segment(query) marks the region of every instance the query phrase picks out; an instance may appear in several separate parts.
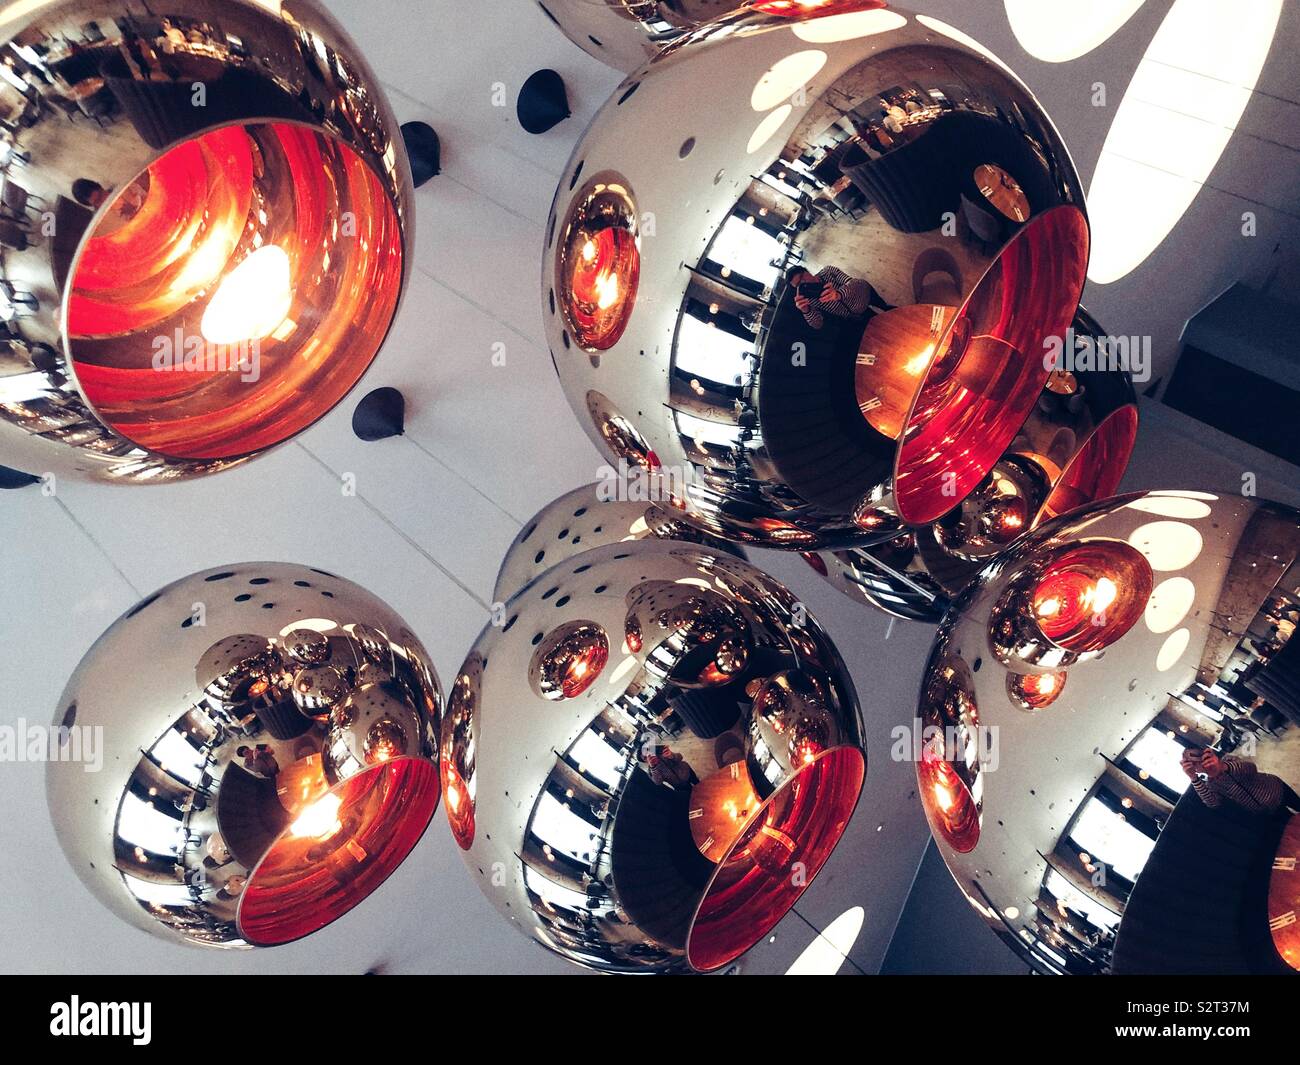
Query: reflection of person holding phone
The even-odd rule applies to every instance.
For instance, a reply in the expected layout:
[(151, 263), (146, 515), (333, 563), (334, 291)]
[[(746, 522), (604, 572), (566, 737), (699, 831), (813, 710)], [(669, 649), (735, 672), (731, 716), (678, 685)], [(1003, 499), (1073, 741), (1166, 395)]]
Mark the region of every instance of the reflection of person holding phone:
[(1182, 754), (1181, 767), (1191, 780), (1196, 793), (1207, 807), (1217, 808), (1226, 800), (1249, 812), (1257, 814), (1272, 814), (1284, 807), (1300, 814), (1300, 796), (1280, 778), (1272, 774), (1261, 773), (1253, 763), (1235, 756), (1221, 756), (1211, 748), (1199, 751), (1189, 748)]
[(787, 280), (795, 289), (794, 302), (811, 328), (820, 329), (824, 325), (826, 313), (843, 318), (852, 318), (864, 315), (872, 303), (877, 302), (875, 292), (867, 281), (853, 277), (833, 266), (827, 266), (815, 275), (799, 267), (789, 273)]

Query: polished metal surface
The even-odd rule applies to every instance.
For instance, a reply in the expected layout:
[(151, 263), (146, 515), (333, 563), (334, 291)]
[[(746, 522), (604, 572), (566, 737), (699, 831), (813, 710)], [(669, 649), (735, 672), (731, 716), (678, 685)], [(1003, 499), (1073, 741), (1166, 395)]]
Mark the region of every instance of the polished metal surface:
[(700, 24), (711, 21), (742, 5), (736, 0), (536, 0), (542, 10), (569, 39), (589, 54), (614, 68), (627, 72), (635, 69), (651, 59), (665, 46)]
[[(1158, 491), (1107, 499), (1046, 523), (993, 561), (956, 603), (940, 628), (927, 670), (917, 721), (919, 789), (940, 851), (970, 904), (1008, 945), (1042, 972), (1282, 972), (1300, 968), (1294, 913), (1300, 804), (1282, 788), (1300, 789), (1300, 668), (1292, 638), (1300, 613), (1300, 512), (1277, 505), (1204, 492)], [(1212, 776), (1208, 747), (1233, 767)]]
[(701, 545), (646, 538), (576, 554), (538, 576), (508, 600), (503, 624), (485, 628), (451, 687), (440, 745), (446, 811), (469, 870), (501, 915), (552, 951), (586, 967), (613, 972), (713, 970), (727, 965), (765, 935), (794, 903), (834, 848), (860, 793), (866, 763), (856, 697), (847, 671), (825, 633), (785, 588), (744, 561)]
[(609, 478), (574, 490), (554, 500), (530, 519), (512, 543), (500, 565), (493, 593), (493, 603), (503, 603), (539, 575), (571, 557), (608, 544), (652, 538), (704, 544), (719, 551), (738, 555), (742, 549), (706, 534), (676, 518), (672, 507), (648, 501), (653, 492), (647, 480), (643, 499), (619, 499), (617, 472), (609, 467)]
[[(560, 182), (547, 229), (542, 288), (548, 343), (572, 409), (607, 456), (672, 478), (683, 521), (733, 541), (802, 550), (843, 549), (891, 540), (897, 534), (859, 519), (873, 511), (898, 514), (906, 525), (928, 527), (976, 491), (1030, 420), (1050, 376), (1044, 360), (1049, 338), (1063, 336), (1077, 308), (1089, 249), (1082, 191), (1067, 151), (1040, 105), (1011, 72), (928, 22), (891, 8), (854, 3), (831, 14), (790, 16), (757, 9), (736, 12), (678, 39), (619, 86), (580, 141)], [(575, 256), (565, 239), (600, 185), (617, 187), (636, 209), (635, 258), (623, 238), (584, 242)], [(591, 343), (572, 328), (575, 290), (579, 309), (620, 322)]]
[[(958, 507), (930, 527), (908, 528), (890, 508), (872, 507), (864, 518), (875, 527), (895, 531), (895, 538), (866, 547), (820, 554), (817, 570), (849, 597), (905, 619), (939, 623), (952, 600), (994, 555), (1041, 523), (1074, 508), (1113, 494), (1118, 488), (1135, 444), (1138, 418), (1136, 395), (1129, 374), (1124, 369), (1089, 366), (1051, 374), (1031, 414), (991, 472)], [(1106, 335), (1093, 317), (1080, 307), (1071, 328), (1080, 349)]]
[[(67, 474), (127, 483), (152, 483), (223, 470), (299, 432), (341, 399), (369, 363), (388, 330), (404, 282), (413, 230), (411, 178), (397, 124), (375, 76), (343, 30), (317, 0), (33, 0), (0, 8), (0, 350), (0, 463), (40, 475)], [(282, 285), (284, 302), (259, 329), (230, 333), (218, 319), (237, 320)], [(123, 268), (152, 261), (121, 244), (125, 232), (157, 255), (157, 273), (136, 283), (123, 280)], [(130, 296), (149, 309), (146, 321), (123, 324), (120, 302)], [(93, 238), (108, 246), (98, 278), (90, 267)], [(85, 318), (74, 304), (79, 297), (102, 313)]]
[[(141, 929), (193, 944), (227, 947), (276, 945), (312, 933), (362, 901), (405, 858), (434, 814), (440, 793), (435, 754), (442, 696), (427, 653), (399, 616), (369, 592), (323, 571), (282, 563), (245, 563), (191, 575), (158, 591), (115, 622), (86, 654), (62, 695), (55, 720), (65, 756), (52, 759), (46, 774), (51, 817), (64, 852), (83, 883), (114, 913)], [(93, 735), (103, 759), (97, 772), (72, 757)]]

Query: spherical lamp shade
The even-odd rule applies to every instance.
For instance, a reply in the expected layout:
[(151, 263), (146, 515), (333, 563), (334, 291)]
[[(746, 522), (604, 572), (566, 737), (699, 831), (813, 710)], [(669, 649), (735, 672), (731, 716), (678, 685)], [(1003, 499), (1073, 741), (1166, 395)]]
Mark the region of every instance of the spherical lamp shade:
[(841, 837), (860, 793), (866, 766), (856, 699), (847, 671), (827, 637), (784, 587), (745, 562), (703, 546), (650, 538), (602, 547), (570, 558), (535, 579), (507, 602), (505, 623), (485, 629), (452, 685), (440, 748), (448, 817), (468, 868), (501, 914), (545, 947), (579, 964), (607, 972), (711, 971), (727, 966), (770, 931), (816, 875)]
[(239, 0), (214, 7), (196, 0), (171, 0), (142, 9), (113, 0), (50, 0), (9, 18), (0, 32), (10, 44), (9, 76), (0, 89), (13, 123), (1, 149), (6, 217), (0, 231), (4, 262), (0, 282), (13, 339), (0, 407), (0, 459), (12, 467), (131, 483), (156, 482), (219, 471), (284, 442), (322, 418), (361, 380), (389, 331), (403, 290), (413, 232), (411, 178), (401, 135), (377, 80), (350, 40), (316, 0), (286, 4)]
[(644, 64), (665, 47), (696, 26), (709, 22), (740, 6), (739, 0), (613, 0), (536, 0), (542, 11), (572, 42), (592, 56), (619, 70), (630, 71)]
[[(549, 345), (571, 407), (609, 458), (672, 474), (681, 484), (681, 519), (729, 540), (807, 551), (882, 542), (888, 535), (855, 519), (876, 509), (909, 526), (930, 526), (979, 491), (1033, 415), (1052, 374), (1044, 354), (1073, 322), (1083, 284), (1090, 237), (1078, 177), (1050, 120), (1024, 84), (987, 56), (890, 6), (752, 4), (677, 40), (617, 88), (579, 142), (559, 184), (545, 239), (542, 297)], [(683, 110), (683, 99), (708, 103)]]
[(399, 616), (373, 595), (339, 577), (303, 565), (250, 563), (194, 574), (147, 598), (112, 625), (88, 652), (64, 690), (55, 722), (68, 752), (93, 728), (104, 749), (102, 772), (89, 773), (72, 757), (52, 760), (46, 780), (52, 819), (65, 854), (86, 886), (118, 916), (148, 931), (184, 942), (222, 947), (275, 946), (312, 934), (358, 905), (390, 875), (417, 844), (437, 807), (441, 790), (435, 752), (442, 697), (427, 653)]
[(1300, 943), (1293, 920), (1300, 778), (1300, 644), (1292, 639), (1300, 612), (1300, 511), (1239, 497), (1187, 491), (1156, 491), (1110, 498), (1048, 521), (992, 562), (944, 618), (929, 661), (918, 712), (918, 791), (940, 852), (968, 901), (1002, 939), (1039, 971), (1055, 973), (1267, 973), (1300, 970)]
[[(652, 477), (631, 481), (619, 478), (619, 471), (609, 467), (607, 479), (574, 490), (554, 500), (528, 521), (510, 546), (500, 566), (493, 594), (493, 602), (502, 604), (535, 578), (570, 558), (602, 546), (651, 538), (705, 544), (715, 550), (738, 555), (741, 549), (678, 520), (671, 498), (664, 502), (649, 502), (659, 493)], [(620, 498), (621, 493), (636, 498)]]

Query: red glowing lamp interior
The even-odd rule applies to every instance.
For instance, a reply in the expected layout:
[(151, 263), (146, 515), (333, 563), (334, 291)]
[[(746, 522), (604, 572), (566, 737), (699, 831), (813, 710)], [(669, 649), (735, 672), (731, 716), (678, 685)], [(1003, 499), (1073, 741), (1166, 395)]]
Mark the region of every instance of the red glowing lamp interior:
[(895, 493), (900, 516), (909, 523), (927, 524), (944, 515), (974, 490), (1003, 454), (1027, 418), (1051, 373), (1044, 359), (1046, 338), (1063, 335), (1073, 319), (1084, 283), (1089, 243), (1088, 225), (1081, 211), (1070, 205), (1054, 208), (1033, 218), (1015, 236), (984, 275), (957, 316), (951, 334), (956, 340), (939, 346), (942, 354), (931, 363), (908, 415), (895, 463)]
[(460, 774), (451, 762), (451, 755), (445, 753), (442, 765), (443, 787), (445, 798), (444, 804), (452, 834), (461, 850), (468, 850), (472, 846), (475, 836), (476, 821), (475, 816), (475, 802)]
[(918, 788), (927, 817), (933, 830), (957, 852), (966, 853), (974, 849), (980, 837), (980, 817), (978, 807), (967, 785), (951, 763), (926, 752), (917, 766)]
[(1044, 709), (1054, 703), (1064, 689), (1068, 677), (1065, 671), (1051, 673), (1028, 675), (1008, 674), (1008, 686), (1010, 693), (1025, 709), (1036, 710)]
[(1045, 637), (1054, 644), (1076, 653), (1096, 652), (1110, 645), (1127, 633), (1144, 612), (1153, 587), (1153, 573), (1147, 560), (1135, 549), (1123, 542), (1097, 540), (1061, 551), (1046, 567), (1031, 593), (1029, 605), (1034, 620)]
[[(814, 756), (810, 751), (805, 766), (758, 809), (717, 867), (688, 935), (687, 960), (698, 971), (709, 971), (727, 965), (769, 932), (792, 907), (832, 853), (844, 831), (862, 790), (866, 761), (855, 747), (838, 747)], [(800, 863), (803, 876), (794, 876), (796, 863)]]
[(1096, 500), (1110, 497), (1117, 491), (1132, 455), (1138, 429), (1138, 415), (1135, 407), (1125, 406), (1111, 413), (1096, 429), (1070, 463), (1046, 500), (1042, 513), (1044, 519), (1054, 517)]
[(399, 218), (379, 179), (351, 148), (308, 127), (278, 123), (227, 127), (204, 134), (169, 150), (100, 208), (74, 262), (67, 297), (67, 337), (77, 384), (103, 421), (128, 441), (162, 455), (193, 460), (230, 458), (264, 449), (297, 434), (339, 402), (373, 360), (394, 315), (403, 277), (402, 233)]
[(587, 349), (605, 350), (616, 344), (625, 330), (635, 301), (639, 280), (639, 252), (634, 234), (623, 228), (607, 228), (584, 237), (569, 260), (570, 275), (567, 279), (567, 312), (579, 345)]
[(421, 759), (401, 758), (359, 773), (298, 811), (293, 823), (283, 832), (253, 872), (241, 898), (237, 922), (244, 938), (258, 947), (282, 944), (307, 936), (343, 916), (379, 887), (415, 847), (437, 808), (439, 797), (438, 766)]

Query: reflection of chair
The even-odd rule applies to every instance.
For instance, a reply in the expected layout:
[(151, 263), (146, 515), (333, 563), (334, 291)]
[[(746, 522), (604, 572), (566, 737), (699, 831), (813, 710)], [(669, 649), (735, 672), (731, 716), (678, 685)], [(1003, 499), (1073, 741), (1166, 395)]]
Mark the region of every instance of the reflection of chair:
[(29, 245), (27, 233), (20, 225), (10, 219), (0, 218), (0, 244), (16, 251), (25, 251)]
[(1268, 893), (1272, 864), (1288, 818), (1284, 816), (1251, 814), (1229, 803), (1208, 809), (1190, 788), (1174, 809), (1130, 895), (1117, 935), (1113, 960), (1115, 974), (1158, 974), (1162, 975), (1284, 973), (1290, 971), (1276, 951), (1269, 928)]
[(912, 290), (915, 302), (950, 306), (955, 306), (959, 303), (963, 287), (962, 273), (959, 265), (953, 256), (944, 248), (935, 247), (924, 250), (913, 263)]

